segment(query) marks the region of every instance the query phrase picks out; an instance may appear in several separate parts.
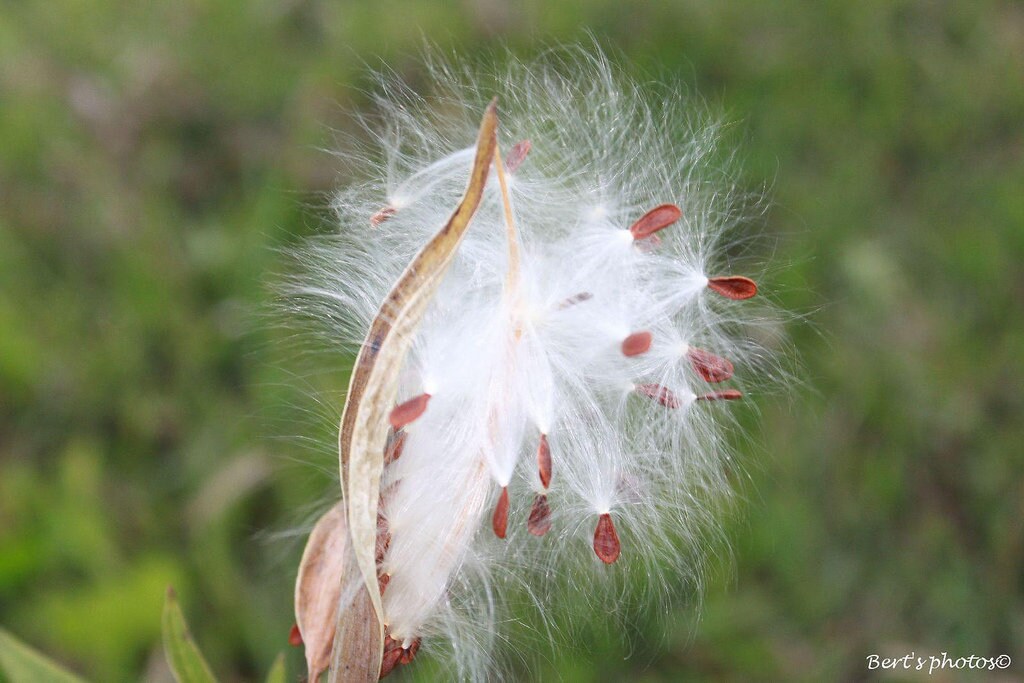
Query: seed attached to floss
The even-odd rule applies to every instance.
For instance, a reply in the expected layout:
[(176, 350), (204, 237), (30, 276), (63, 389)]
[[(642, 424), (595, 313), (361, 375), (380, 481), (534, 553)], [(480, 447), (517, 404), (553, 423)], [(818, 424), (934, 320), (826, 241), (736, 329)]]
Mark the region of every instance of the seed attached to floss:
[(289, 645), (295, 647), (303, 646), (303, 639), (297, 623), (293, 623), (289, 633), (288, 640)]
[(551, 511), (547, 501), (547, 496), (543, 494), (536, 494), (531, 509), (528, 519), (527, 527), (530, 534), (540, 537), (546, 534), (551, 528)]
[(621, 550), (620, 542), (613, 522), (610, 513), (605, 513), (600, 515), (594, 536), (593, 546), (596, 556), (607, 564), (612, 564), (617, 560), (620, 554)]
[(687, 352), (687, 356), (696, 372), (707, 382), (714, 383), (725, 381), (732, 377), (734, 370), (733, 364), (726, 359), (715, 355), (701, 349), (690, 347)]
[(681, 402), (671, 390), (659, 384), (640, 384), (635, 386), (634, 391), (638, 394), (656, 401), (667, 408), (676, 409), (681, 406)]
[(640, 355), (647, 352), (650, 348), (652, 343), (653, 337), (652, 333), (648, 331), (642, 331), (633, 333), (626, 337), (622, 343), (621, 348), (623, 355), (630, 357)]
[(401, 404), (392, 410), (389, 417), (389, 422), (392, 428), (396, 431), (411, 423), (421, 416), (425, 411), (431, 395), (426, 392), (409, 400)]
[[(446, 97), (442, 108), (395, 83), (398, 99), (383, 98), (386, 126), (366, 138), (382, 143), (381, 152), (355, 156), (385, 162), (367, 173), (376, 183), (357, 183), (336, 195), (342, 239), (310, 242), (310, 274), (294, 286), (301, 314), (314, 296), (333, 335), (340, 319), (370, 321), (340, 423), (341, 532), (312, 537), (300, 571), (296, 610), (304, 631), (293, 626), (288, 642), (305, 645), (311, 682), (331, 666), (334, 679), (369, 683), (414, 660), (422, 637), (453, 639), (432, 650), (455, 658), (442, 669), (484, 681), (501, 676), (489, 663), (491, 643), (505, 640), (499, 624), (511, 621), (502, 604), (507, 583), (516, 599), (523, 569), (555, 567), (554, 553), (581, 554), (596, 572), (640, 570), (644, 586), (672, 585), (701, 562), (682, 540), (701, 537), (719, 496), (728, 496), (718, 445), (726, 406), (691, 408), (692, 402), (739, 400), (731, 380), (769, 352), (738, 323), (740, 307), (694, 295), (706, 288), (734, 302), (756, 296), (758, 284), (743, 276), (707, 277), (706, 272), (730, 273), (722, 259), (734, 198), (709, 184), (722, 173), (699, 165), (710, 137), (687, 120), (686, 104), (667, 91), (653, 113), (601, 58), (568, 63), (569, 78), (540, 64), (516, 67), (522, 81), (498, 85), (514, 94), (500, 124), (493, 100), (475, 139), (456, 128), (492, 81), (461, 83), (461, 68), (433, 70)], [(532, 493), (525, 531), (541, 540), (505, 546), (511, 514), (509, 488), (517, 478), (523, 496)], [(632, 554), (622, 566), (600, 570), (576, 543), (562, 543), (562, 534), (585, 538), (588, 520), (592, 527), (592, 550), (601, 564), (614, 565), (621, 556), (620, 523)], [(560, 480), (554, 481), (551, 430), (556, 427)], [(496, 638), (463, 638), (462, 623)], [(663, 116), (662, 100), (681, 109), (681, 118)], [(686, 467), (666, 466), (673, 452), (685, 453)], [(662, 560), (631, 568), (632, 559), (651, 555)], [(545, 136), (536, 156), (528, 138)], [(522, 534), (520, 503), (512, 534)], [(686, 201), (686, 222), (680, 206), (657, 199)], [(559, 530), (553, 532), (553, 508), (559, 507)], [(494, 536), (486, 534), (488, 502)], [(443, 389), (435, 389), (430, 378), (445, 378)], [(586, 92), (566, 101), (564, 92)]]
[(737, 400), (742, 398), (742, 394), (739, 390), (732, 389), (707, 393), (696, 397), (696, 400), (710, 401), (727, 400)]
[(507, 530), (509, 506), (509, 496), (507, 487), (503, 487), (502, 492), (497, 502), (493, 513), (492, 522), (492, 527), (495, 534), (498, 538), (505, 539)]
[(384, 461), (385, 465), (389, 465), (399, 459), (404, 448), (408, 434), (402, 430), (393, 430), (389, 437), (386, 447), (384, 457)]
[(400, 661), (401, 664), (407, 664), (411, 662), (415, 656), (420, 646), (420, 638), (416, 638), (410, 645), (408, 648), (403, 648), (403, 652)]
[(742, 300), (750, 298), (757, 294), (758, 288), (755, 282), (749, 278), (741, 276), (723, 276), (723, 277), (708, 278), (708, 288), (725, 297), (734, 300)]
[(372, 215), (369, 220), (371, 227), (377, 227), (384, 222), (397, 213), (397, 208), (390, 206), (385, 206)]
[(531, 141), (527, 139), (516, 143), (511, 149), (505, 161), (505, 166), (508, 173), (514, 173), (526, 158), (532, 147)]
[(663, 204), (652, 209), (645, 214), (632, 225), (629, 230), (635, 240), (641, 240), (651, 237), (655, 233), (673, 224), (681, 217), (682, 213), (678, 206), (671, 204)]
[(570, 307), (588, 300), (592, 298), (593, 294), (589, 292), (581, 292), (568, 298), (563, 301), (557, 306), (557, 310), (563, 310)]
[(413, 641), (408, 648), (404, 648), (400, 642), (391, 637), (391, 635), (386, 633), (383, 656), (381, 664), (379, 679), (383, 679), (393, 671), (397, 666), (407, 664), (413, 661), (420, 644), (420, 639), (418, 638)]
[(388, 529), (387, 522), (379, 508), (378, 510), (377, 525), (377, 533), (375, 547), (375, 561), (378, 566), (382, 563), (391, 542), (391, 535)]
[(550, 449), (547, 439), (546, 434), (541, 434), (537, 451), (537, 455), (538, 475), (541, 483), (545, 490), (549, 487), (552, 474), (552, 465)]

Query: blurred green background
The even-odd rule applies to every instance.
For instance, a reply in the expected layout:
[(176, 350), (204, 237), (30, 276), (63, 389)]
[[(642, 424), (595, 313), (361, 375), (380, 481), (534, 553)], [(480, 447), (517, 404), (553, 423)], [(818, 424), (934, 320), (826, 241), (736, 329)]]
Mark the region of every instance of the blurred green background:
[[(777, 299), (810, 318), (789, 331), (805, 368), (791, 393), (759, 399), (760, 433), (746, 449), (744, 503), (728, 524), (736, 559), (713, 576), (700, 620), (685, 606), (660, 623), (639, 623), (629, 642), (595, 640), (592, 649), (545, 664), (543, 681), (868, 680), (867, 654), (1011, 655), (1016, 662), (1001, 680), (1020, 680), (1024, 667), (1024, 98), (1024, 5), (1018, 2), (632, 1), (215, 0), (165, 3), (70, 0), (52, 3), (9, 0), (0, 17), (0, 624), (95, 681), (167, 680), (158, 638), (165, 585), (176, 585), (199, 642), (224, 681), (258, 680), (284, 645), (291, 621), (291, 586), (303, 539), (287, 532), (309, 522), (332, 484), (331, 430), (341, 398), (312, 407), (300, 399), (302, 385), (336, 397), (345, 369), (312, 376), (274, 349), (289, 333), (261, 315), (282, 260), (277, 250), (325, 227), (325, 193), (345, 180), (329, 150), (349, 111), (367, 108), (365, 67), (383, 59), (415, 84), (423, 39), (473, 58), (504, 44), (526, 57), (553, 42), (595, 38), (644, 73), (681, 78), (734, 121), (748, 190), (768, 182), (773, 203), (761, 228), (776, 237)], [(930, 680), (987, 680), (995, 674), (947, 672)], [(297, 679), (301, 654), (292, 650), (289, 664)]]

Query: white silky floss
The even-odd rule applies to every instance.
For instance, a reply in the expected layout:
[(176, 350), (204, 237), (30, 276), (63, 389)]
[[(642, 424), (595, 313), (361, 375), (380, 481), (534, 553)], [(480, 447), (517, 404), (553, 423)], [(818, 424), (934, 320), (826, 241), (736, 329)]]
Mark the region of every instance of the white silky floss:
[[(342, 190), (333, 201), (341, 230), (307, 245), (303, 258), (309, 268), (293, 290), (303, 307), (323, 317), (339, 345), (359, 345), (384, 296), (418, 250), (447, 220), (466, 187), (479, 115), (495, 94), (499, 99), (501, 168), (492, 168), (483, 201), (415, 338), (402, 377), (393, 440), (382, 483), (379, 573), (388, 639), (404, 648), (448, 646), (459, 678), (494, 677), (486, 656), (500, 612), (503, 586), (522, 586), (541, 597), (543, 576), (576, 574), (581, 594), (593, 591), (595, 574), (635, 571), (669, 584), (698, 574), (696, 562), (720, 501), (730, 495), (725, 473), (727, 410), (710, 402), (739, 398), (738, 377), (749, 385), (769, 374), (771, 355), (749, 334), (772, 310), (744, 302), (758, 290), (752, 280), (727, 272), (723, 236), (742, 220), (741, 205), (717, 160), (718, 127), (696, 105), (671, 91), (631, 83), (599, 56), (571, 49), (537, 63), (512, 63), (503, 73), (482, 78), (432, 63), (432, 96), (425, 100), (393, 80), (381, 79), (380, 121), (367, 126), (378, 148), (356, 156), (367, 179)], [(662, 98), (656, 111), (645, 104), (653, 94)]]

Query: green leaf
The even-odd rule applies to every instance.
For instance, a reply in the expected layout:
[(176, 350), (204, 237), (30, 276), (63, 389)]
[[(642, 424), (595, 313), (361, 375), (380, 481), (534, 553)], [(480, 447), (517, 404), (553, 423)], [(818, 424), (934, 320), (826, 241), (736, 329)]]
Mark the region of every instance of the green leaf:
[(283, 651), (276, 658), (266, 678), (266, 683), (286, 683), (286, 676), (285, 657)]
[(162, 622), (164, 648), (168, 663), (178, 683), (216, 683), (216, 679), (192, 638), (179, 605), (173, 588), (168, 588)]
[(84, 683), (82, 679), (66, 670), (16, 638), (4, 629), (0, 628), (0, 671), (10, 683)]

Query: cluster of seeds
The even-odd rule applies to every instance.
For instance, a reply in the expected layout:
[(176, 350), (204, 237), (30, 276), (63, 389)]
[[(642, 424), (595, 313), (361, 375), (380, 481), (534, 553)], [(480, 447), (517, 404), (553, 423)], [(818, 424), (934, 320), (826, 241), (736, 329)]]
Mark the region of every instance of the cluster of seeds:
[[(378, 510), (376, 561), (386, 637), (381, 677), (412, 658), (433, 637), (454, 641), (469, 629), (490, 630), (496, 619), (500, 576), (530, 582), (530, 569), (580, 565), (577, 541), (585, 539), (602, 568), (632, 554), (640, 564), (675, 554), (672, 543), (696, 543), (713, 514), (702, 501), (726, 495), (720, 413), (698, 404), (738, 399), (734, 368), (754, 369), (767, 354), (743, 332), (742, 303), (758, 292), (753, 279), (711, 269), (722, 260), (720, 237), (735, 221), (731, 196), (705, 166), (717, 140), (713, 127), (695, 126), (673, 112), (653, 114), (637, 87), (624, 82), (601, 58), (572, 65), (578, 76), (569, 79), (547, 68), (513, 67), (503, 90), (499, 139), (521, 140), (498, 152), (480, 204), (449, 270), (412, 340), (390, 422)], [(484, 87), (440, 70), (440, 95), (430, 103), (394, 86), (382, 102), (387, 127), (376, 134), (385, 154), (378, 175), (339, 194), (336, 205), (344, 231), (310, 251), (312, 279), (300, 292), (321, 305), (351, 339), (361, 339), (393, 282), (459, 202), (475, 154), (468, 142), (485, 98)], [(482, 678), (487, 664), (460, 660), (463, 677)]]

